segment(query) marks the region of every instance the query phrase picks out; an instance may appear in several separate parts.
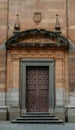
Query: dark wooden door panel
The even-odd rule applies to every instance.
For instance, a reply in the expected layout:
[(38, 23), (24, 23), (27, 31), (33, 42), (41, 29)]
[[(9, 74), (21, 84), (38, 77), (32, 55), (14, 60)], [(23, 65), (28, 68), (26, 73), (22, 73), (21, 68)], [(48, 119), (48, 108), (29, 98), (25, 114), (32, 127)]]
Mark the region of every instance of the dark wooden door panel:
[[(36, 112), (36, 108), (37, 110), (36, 105), (36, 99), (35, 98), (36, 90), (35, 89), (31, 90), (33, 89), (29, 90), (29, 92), (27, 92), (27, 111)], [(30, 97), (30, 98), (29, 99), (29, 97)]]
[(27, 84), (27, 88), (26, 86), (27, 94), (27, 100), (26, 98), (27, 104), (27, 111), (30, 112), (47, 112), (48, 110), (48, 96), (49, 80), (49, 69), (50, 68), (46, 67), (41, 66), (43, 67), (38, 66), (40, 67), (27, 67), (27, 82), (26, 80)]
[(39, 111), (43, 112), (47, 112), (48, 110), (48, 94), (49, 80), (49, 71), (48, 67), (43, 67), (39, 69), (39, 77), (38, 81), (39, 93)]
[(37, 92), (37, 88), (36, 84), (37, 86), (36, 80), (37, 82), (37, 73), (35, 68), (33, 72), (33, 68), (31, 67), (27, 67), (27, 86), (26, 87), (27, 91), (26, 98), (27, 96), (26, 102), (27, 100), (27, 111), (30, 112), (36, 112), (37, 110), (37, 105), (36, 102), (37, 104), (36, 99)]

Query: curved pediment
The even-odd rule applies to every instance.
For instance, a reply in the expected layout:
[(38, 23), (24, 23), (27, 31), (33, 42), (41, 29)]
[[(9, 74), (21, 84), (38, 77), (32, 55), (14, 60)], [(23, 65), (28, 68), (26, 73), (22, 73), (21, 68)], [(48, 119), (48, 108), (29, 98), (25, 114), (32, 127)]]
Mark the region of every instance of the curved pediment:
[(19, 47), (34, 46), (48, 46), (53, 47), (56, 46), (54, 47), (58, 46), (57, 47), (63, 46), (67, 48), (69, 48), (69, 41), (67, 39), (60, 35), (55, 32), (49, 31), (42, 29), (30, 29), (32, 30), (28, 30), (20, 32), (9, 39), (7, 40), (6, 44), (6, 48), (14, 47), (18, 46)]

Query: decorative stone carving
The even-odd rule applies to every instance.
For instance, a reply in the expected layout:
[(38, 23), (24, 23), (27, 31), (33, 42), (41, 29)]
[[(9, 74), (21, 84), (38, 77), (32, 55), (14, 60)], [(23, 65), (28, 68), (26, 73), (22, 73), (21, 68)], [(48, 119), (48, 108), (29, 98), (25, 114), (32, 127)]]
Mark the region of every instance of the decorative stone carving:
[(42, 29), (37, 30), (39, 29), (32, 29), (30, 30), (29, 30), (21, 32), (7, 40), (6, 45), (7, 48), (14, 47), (16, 48), (17, 46), (20, 47), (27, 47), (31, 46), (33, 47), (38, 46), (43, 47), (47, 46), (51, 48), (57, 48), (62, 47), (68, 49), (69, 47), (69, 41), (67, 39), (60, 35), (55, 32), (49, 31)]

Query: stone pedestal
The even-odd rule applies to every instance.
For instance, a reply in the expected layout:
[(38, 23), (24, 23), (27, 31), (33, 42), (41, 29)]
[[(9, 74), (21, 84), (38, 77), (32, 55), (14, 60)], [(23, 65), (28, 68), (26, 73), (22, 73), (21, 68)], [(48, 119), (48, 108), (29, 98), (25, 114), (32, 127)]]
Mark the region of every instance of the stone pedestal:
[(0, 120), (7, 120), (7, 107), (5, 106), (0, 106)]
[(68, 118), (68, 122), (71, 123), (75, 123), (75, 106), (70, 106), (68, 107), (67, 108)]
[(12, 120), (18, 118), (16, 117), (20, 117), (20, 110), (19, 106), (12, 106), (8, 108), (8, 112), (9, 120)]
[(62, 119), (65, 123), (65, 109), (62, 105), (61, 107), (59, 106), (55, 108), (55, 116), (59, 117), (59, 119)]

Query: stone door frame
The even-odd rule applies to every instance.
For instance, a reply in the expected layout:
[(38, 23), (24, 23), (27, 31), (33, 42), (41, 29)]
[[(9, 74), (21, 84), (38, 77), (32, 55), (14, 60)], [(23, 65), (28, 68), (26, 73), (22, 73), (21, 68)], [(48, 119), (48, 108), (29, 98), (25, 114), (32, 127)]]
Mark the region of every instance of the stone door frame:
[(20, 84), (19, 93), (20, 97), (19, 95), (20, 99), (21, 116), (22, 115), (23, 115), (27, 113), (26, 106), (26, 66), (48, 66), (49, 68), (49, 107), (48, 112), (50, 113), (54, 113), (55, 101), (55, 73), (54, 69), (55, 63), (54, 59), (50, 58), (52, 59), (21, 59), (20, 64)]

